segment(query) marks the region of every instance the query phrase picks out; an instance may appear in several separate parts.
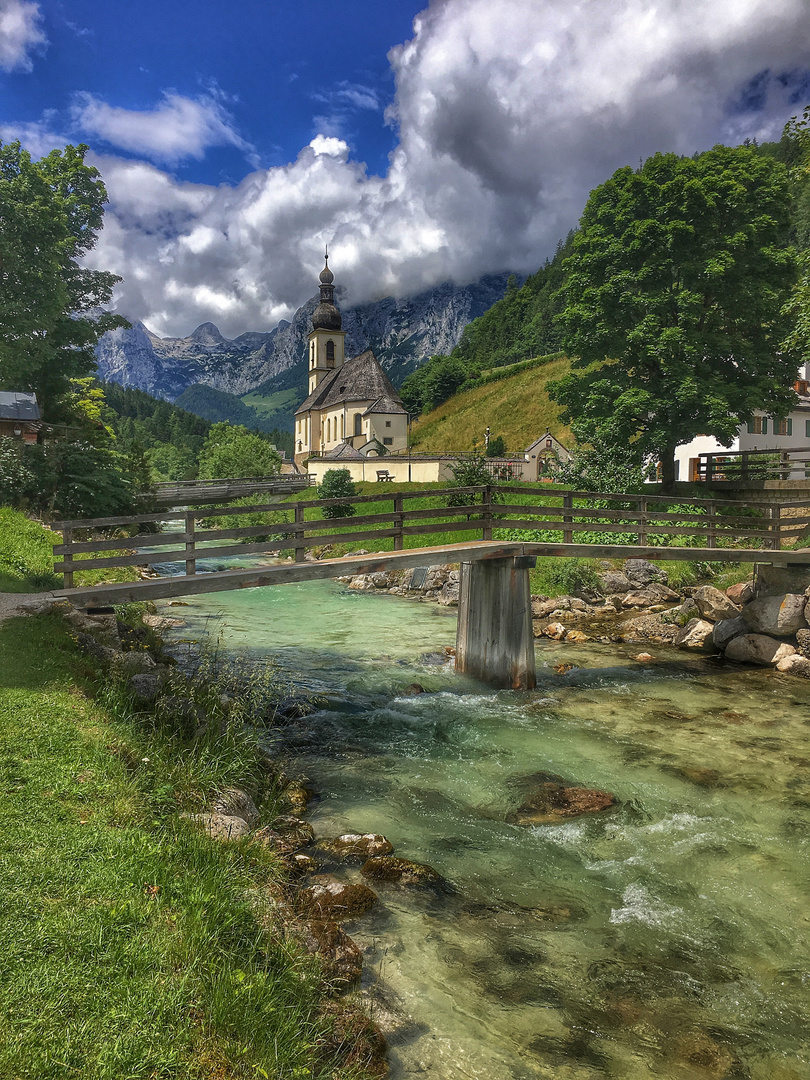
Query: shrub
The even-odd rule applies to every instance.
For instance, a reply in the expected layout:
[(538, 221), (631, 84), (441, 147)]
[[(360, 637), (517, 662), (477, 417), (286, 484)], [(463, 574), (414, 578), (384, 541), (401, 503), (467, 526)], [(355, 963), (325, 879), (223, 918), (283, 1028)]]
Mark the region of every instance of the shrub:
[[(353, 498), (358, 495), (349, 470), (345, 469), (330, 469), (325, 472), (322, 484), (318, 487), (318, 495), (320, 499)], [(339, 518), (353, 516), (356, 511), (354, 506), (350, 503), (338, 503), (323, 508), (323, 518)]]
[(539, 560), (538, 565), (532, 575), (532, 589), (549, 596), (568, 595), (577, 595), (581, 592), (595, 592), (599, 590), (600, 583), (596, 563), (590, 560), (570, 558), (553, 558), (546, 560)]

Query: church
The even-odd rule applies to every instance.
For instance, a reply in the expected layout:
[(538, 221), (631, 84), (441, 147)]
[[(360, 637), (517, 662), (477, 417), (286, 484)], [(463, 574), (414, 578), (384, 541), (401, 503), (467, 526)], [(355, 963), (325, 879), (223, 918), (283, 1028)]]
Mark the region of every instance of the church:
[(341, 462), (359, 461), (407, 449), (408, 416), (400, 398), (371, 350), (346, 360), (341, 315), (334, 301), (334, 276), (328, 268), (328, 253), (320, 277), (320, 301), (312, 314), (312, 329), (308, 336), (308, 396), (295, 413), (295, 462), (300, 465), (312, 457), (333, 460), (338, 468)]

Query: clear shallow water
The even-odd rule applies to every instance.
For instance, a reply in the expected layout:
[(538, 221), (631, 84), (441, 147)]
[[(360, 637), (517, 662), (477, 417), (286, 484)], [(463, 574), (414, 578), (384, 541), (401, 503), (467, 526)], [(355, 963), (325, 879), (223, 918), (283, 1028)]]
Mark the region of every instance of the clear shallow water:
[[(195, 598), (166, 612), (189, 623), (179, 634), (219, 636), (227, 649), (273, 660), (298, 683), (324, 696), (325, 706), (287, 731), (301, 766), (321, 794), (309, 815), (320, 837), (352, 830), (384, 832), (401, 855), (430, 863), (457, 887), (450, 897), (421, 896), (381, 886), (378, 908), (347, 929), (366, 950), (365, 986), (408, 1018), (391, 1038), (392, 1077), (497, 1080), (652, 1080), (718, 1077), (783, 1080), (810, 1079), (810, 904), (810, 683), (772, 673), (726, 668), (661, 649), (658, 664), (645, 667), (631, 660), (638, 647), (543, 644), (538, 650), (539, 689), (532, 693), (495, 692), (420, 658), (455, 642), (455, 613), (430, 605), (348, 591), (334, 582), (315, 582)], [(506, 822), (539, 771), (616, 793), (621, 805), (606, 813), (528, 829)], [(561, 659), (580, 665), (562, 676), (552, 669)], [(409, 697), (403, 691), (415, 681), (431, 692)]]

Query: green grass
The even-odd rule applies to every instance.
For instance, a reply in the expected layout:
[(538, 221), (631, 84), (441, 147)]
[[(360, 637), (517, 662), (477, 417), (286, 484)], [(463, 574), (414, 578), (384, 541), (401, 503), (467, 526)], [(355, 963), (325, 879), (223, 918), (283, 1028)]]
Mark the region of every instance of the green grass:
[[(62, 586), (62, 577), (53, 570), (54, 562), (53, 547), (61, 542), (61, 534), (51, 530), (40, 522), (28, 518), (22, 511), (0, 506), (0, 593), (28, 593), (51, 590)], [(129, 566), (76, 572), (74, 579), (75, 586), (135, 580), (135, 570)], [(77, 560), (92, 558), (90, 554), (78, 554)]]
[(334, 1020), (324, 1008), (316, 966), (287, 938), (272, 911), (269, 890), (277, 885), (280, 873), (273, 857), (247, 844), (218, 845), (183, 823), (177, 812), (217, 786), (249, 775), (252, 748), (234, 736), (224, 747), (215, 739), (194, 751), (150, 717), (132, 712), (121, 693), (97, 694), (96, 677), (56, 616), (11, 620), (0, 627), (0, 893), (4, 915), (0, 929), (0, 1075), (15, 1080), (127, 1080), (131, 1078), (324, 1078), (364, 1075), (346, 1064), (350, 1047), (334, 1048)]

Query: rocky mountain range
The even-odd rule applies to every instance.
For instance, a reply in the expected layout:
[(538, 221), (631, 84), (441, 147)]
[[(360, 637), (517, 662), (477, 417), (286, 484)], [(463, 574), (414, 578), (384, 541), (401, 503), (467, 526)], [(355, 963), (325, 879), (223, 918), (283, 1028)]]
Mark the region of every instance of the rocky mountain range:
[[(304, 391), (306, 339), (311, 328), (310, 317), (319, 298), (313, 297), (296, 312), (291, 322), (283, 321), (268, 332), (247, 332), (231, 340), (224, 338), (214, 324), (206, 321), (185, 338), (160, 338), (140, 322), (104, 335), (96, 348), (100, 377), (174, 401), (189, 387), (200, 384), (234, 395), (243, 395), (300, 364)], [(464, 327), (504, 295), (507, 279), (506, 274), (488, 277), (466, 287), (446, 283), (404, 300), (391, 297), (351, 308), (341, 308), (346, 339), (346, 356), (353, 356), (371, 347), (396, 385), (430, 355), (450, 352), (459, 340)]]

